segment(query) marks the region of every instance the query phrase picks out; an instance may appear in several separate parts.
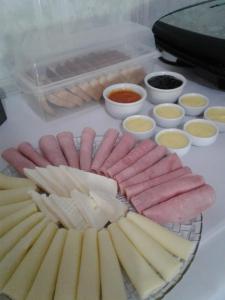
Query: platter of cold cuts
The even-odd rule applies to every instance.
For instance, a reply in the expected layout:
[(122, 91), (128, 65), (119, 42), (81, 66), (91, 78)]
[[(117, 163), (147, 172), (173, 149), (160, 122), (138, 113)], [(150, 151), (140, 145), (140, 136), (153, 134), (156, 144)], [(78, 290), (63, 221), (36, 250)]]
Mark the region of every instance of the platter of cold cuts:
[(159, 146), (149, 139), (137, 142), (132, 135), (125, 133), (121, 134), (115, 129), (108, 129), (103, 136), (98, 136), (92, 128), (85, 128), (80, 137), (74, 137), (71, 132), (64, 132), (57, 135), (47, 135), (40, 138), (38, 149), (27, 142), (22, 143), (4, 151), (2, 156), (10, 165), (0, 176), (0, 242), (3, 246), (0, 250), (0, 292), (15, 300), (30, 299), (69, 299), (108, 299), (157, 299), (162, 297), (181, 280), (194, 258), (201, 238), (202, 212), (213, 204), (215, 197), (213, 188), (207, 184), (202, 176), (193, 173), (189, 167), (185, 166), (177, 155), (169, 153), (165, 147)]

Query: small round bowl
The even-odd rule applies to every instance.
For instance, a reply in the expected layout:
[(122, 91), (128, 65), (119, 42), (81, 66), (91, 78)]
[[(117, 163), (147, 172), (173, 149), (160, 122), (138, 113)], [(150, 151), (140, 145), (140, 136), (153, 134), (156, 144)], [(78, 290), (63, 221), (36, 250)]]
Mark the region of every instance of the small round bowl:
[[(201, 114), (202, 114), (209, 104), (209, 99), (205, 96), (201, 94), (195, 93), (189, 93), (185, 94), (182, 94), (184, 95), (180, 96), (178, 101), (179, 105), (183, 107), (184, 108), (187, 115), (193, 116), (197, 116)], [(193, 98), (195, 97), (199, 97), (203, 99), (205, 103), (205, 104), (200, 106), (196, 104), (197, 105), (190, 106), (192, 105), (188, 105), (184, 103), (183, 102), (184, 98), (186, 98), (187, 97)]]
[[(158, 125), (161, 127), (168, 128), (177, 127), (183, 121), (185, 113), (184, 109), (180, 106), (176, 104), (168, 103), (164, 103), (166, 104), (160, 104), (155, 106), (153, 110), (153, 114), (157, 124)], [(175, 108), (179, 110), (180, 112), (180, 116), (176, 117), (173, 118), (160, 116), (157, 112), (157, 110), (160, 108)]]
[[(216, 140), (218, 136), (219, 131), (217, 127), (213, 121), (201, 119), (194, 119), (187, 121), (184, 125), (184, 130), (186, 131), (190, 138), (192, 145), (199, 146), (207, 146), (213, 144)], [(195, 135), (188, 130), (188, 125), (192, 124), (194, 123), (198, 123), (212, 125), (215, 130), (215, 134), (205, 137), (199, 136), (199, 134), (197, 134)]]
[(211, 106), (213, 107), (209, 107), (205, 110), (204, 114), (204, 118), (208, 120), (210, 120), (214, 122), (218, 128), (220, 132), (225, 132), (225, 122), (221, 122), (213, 118), (210, 118), (210, 116), (208, 116), (208, 112), (209, 114), (210, 110), (214, 109), (215, 110), (225, 110), (225, 106)]
[[(144, 80), (145, 84), (150, 100), (153, 104), (170, 103), (174, 103), (178, 98), (181, 94), (185, 85), (186, 85), (186, 80), (184, 76), (180, 74), (175, 72), (165, 71), (161, 71), (159, 72), (153, 72), (149, 74), (146, 75)], [(150, 85), (148, 82), (149, 79), (156, 76), (160, 76), (161, 75), (169, 75), (174, 77), (182, 81), (182, 85), (176, 88), (172, 89), (162, 89), (156, 88)]]
[[(147, 97), (147, 95), (146, 90), (142, 87), (138, 85), (129, 83), (120, 83), (122, 84), (117, 84), (111, 85), (105, 89), (104, 88), (103, 95), (103, 96), (105, 100), (105, 106), (108, 113), (115, 118), (119, 119), (123, 119), (127, 117), (128, 116), (138, 113), (142, 108)], [(127, 89), (132, 90), (137, 93), (140, 94), (141, 98), (140, 100), (130, 103), (121, 103), (113, 101), (110, 99), (108, 97), (111, 92), (115, 90), (121, 90), (119, 89), (124, 90), (122, 89)]]
[[(184, 131), (179, 129), (173, 128), (169, 129), (165, 129), (158, 132), (155, 138), (155, 140), (158, 145), (162, 145), (166, 147), (170, 152), (175, 153), (180, 157), (188, 153), (191, 147), (191, 141), (188, 134)], [(160, 143), (160, 136), (162, 136), (164, 134), (169, 134), (169, 135), (173, 134), (174, 132), (174, 137), (176, 140), (176, 134), (179, 134), (183, 136), (187, 143), (186, 144), (182, 146), (182, 145), (174, 147), (169, 146), (165, 143)]]
[[(141, 140), (149, 138), (151, 138), (154, 134), (156, 126), (155, 121), (154, 119), (148, 116), (140, 115), (134, 115), (127, 117), (122, 123), (123, 130), (130, 133), (134, 135), (137, 140)], [(152, 127), (150, 129), (144, 130), (132, 130), (128, 128), (128, 122), (132, 120), (136, 120), (138, 119), (145, 120), (151, 123)]]

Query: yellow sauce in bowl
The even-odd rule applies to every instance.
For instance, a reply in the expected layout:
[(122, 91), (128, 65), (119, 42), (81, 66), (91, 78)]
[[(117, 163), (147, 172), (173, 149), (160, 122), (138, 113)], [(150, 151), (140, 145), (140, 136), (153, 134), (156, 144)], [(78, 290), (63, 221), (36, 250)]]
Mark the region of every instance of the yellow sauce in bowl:
[(129, 131), (136, 132), (145, 132), (151, 130), (153, 127), (153, 125), (152, 121), (146, 118), (138, 117), (134, 117), (136, 118), (131, 118), (126, 121), (124, 125)]
[(163, 118), (169, 119), (173, 119), (178, 118), (182, 116), (182, 112), (181, 109), (178, 108), (173, 106), (160, 106), (162, 107), (158, 107), (155, 112), (156, 112), (157, 115)]
[(202, 138), (207, 138), (211, 137), (215, 135), (217, 131), (215, 127), (211, 124), (203, 122), (193, 122), (189, 124), (188, 124), (185, 129), (187, 132), (194, 136)]
[(204, 97), (203, 97), (199, 95), (190, 95), (188, 96), (183, 96), (181, 100), (180, 100), (183, 105), (191, 107), (199, 107), (204, 106), (208, 103), (207, 102)]
[(179, 149), (179, 148), (183, 148), (187, 146), (189, 142), (188, 138), (183, 134), (181, 132), (173, 131), (168, 131), (170, 132), (165, 132), (159, 135), (158, 140), (157, 139), (158, 144), (162, 145), (168, 148)]
[(225, 107), (223, 108), (209, 108), (207, 112), (207, 117), (211, 120), (225, 123)]

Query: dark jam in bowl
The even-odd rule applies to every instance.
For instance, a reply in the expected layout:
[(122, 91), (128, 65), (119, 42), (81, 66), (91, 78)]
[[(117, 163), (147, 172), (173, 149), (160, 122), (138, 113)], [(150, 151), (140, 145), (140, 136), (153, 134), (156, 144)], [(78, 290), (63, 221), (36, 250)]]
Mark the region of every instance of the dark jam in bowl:
[(153, 87), (160, 89), (174, 89), (180, 87), (183, 83), (183, 81), (173, 76), (169, 75), (158, 75), (160, 76), (155, 76), (151, 77), (148, 81), (148, 84), (152, 86)]

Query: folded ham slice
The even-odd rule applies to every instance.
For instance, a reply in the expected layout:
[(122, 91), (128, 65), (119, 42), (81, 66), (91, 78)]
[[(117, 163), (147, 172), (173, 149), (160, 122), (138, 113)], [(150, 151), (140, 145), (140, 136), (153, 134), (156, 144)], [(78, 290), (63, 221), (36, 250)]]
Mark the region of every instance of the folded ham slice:
[(147, 190), (136, 196), (131, 198), (131, 201), (134, 206), (139, 213), (143, 212), (146, 209), (167, 200), (177, 195), (191, 190), (201, 186), (205, 183), (203, 177), (198, 175), (194, 175), (190, 174), (170, 181), (154, 187)]
[(135, 196), (150, 188), (154, 187), (166, 182), (170, 182), (169, 181), (192, 173), (190, 168), (188, 167), (183, 167), (176, 170), (165, 174), (150, 180), (144, 181), (144, 182), (129, 186), (125, 188), (125, 193), (128, 199), (130, 199)]
[(79, 168), (79, 155), (76, 149), (76, 147), (74, 141), (74, 137), (72, 133), (73, 132), (62, 132), (58, 134), (57, 135), (57, 139), (63, 153), (67, 161), (68, 165), (75, 168)]
[(5, 160), (12, 166), (21, 174), (24, 175), (24, 168), (32, 169), (36, 167), (36, 166), (32, 161), (28, 159), (20, 153), (20, 152), (13, 148), (10, 148), (3, 151), (2, 156), (3, 159)]
[(31, 144), (27, 142), (22, 142), (18, 147), (18, 151), (22, 154), (27, 158), (31, 160), (36, 166), (45, 167), (48, 165), (51, 165), (51, 163), (46, 159), (37, 151), (33, 148)]
[(175, 154), (171, 154), (163, 158), (152, 166), (144, 171), (132, 177), (127, 180), (120, 183), (119, 184), (120, 189), (121, 193), (124, 193), (125, 186), (126, 187), (140, 183), (144, 181), (149, 180), (154, 178), (165, 174), (169, 172), (177, 169), (182, 167), (182, 163), (179, 157)]
[(80, 169), (84, 170), (85, 171), (89, 171), (91, 170), (92, 158), (93, 146), (96, 133), (92, 128), (87, 127), (85, 128), (84, 128), (81, 135), (80, 150)]
[(58, 142), (54, 135), (46, 135), (42, 137), (41, 137), (39, 141), (39, 146), (42, 152), (48, 161), (52, 164), (56, 166), (63, 165), (68, 165), (64, 156), (61, 150)]
[(215, 201), (215, 191), (210, 185), (207, 184), (195, 189), (172, 198), (167, 201), (143, 211), (143, 214), (147, 217), (161, 224), (172, 223), (178, 223), (178, 224), (186, 222), (196, 217), (205, 210), (211, 206), (212, 206)]
[(134, 146), (136, 142), (136, 141), (135, 137), (132, 134), (128, 133), (124, 133), (120, 139), (120, 140), (104, 163), (100, 169), (100, 173), (101, 172), (106, 175), (107, 175), (107, 170), (112, 166), (126, 155)]
[(112, 177), (113, 177), (120, 172), (128, 167), (134, 163), (143, 156), (154, 148), (157, 145), (151, 140), (144, 140), (135, 146), (135, 148), (130, 151), (125, 157), (118, 161), (115, 165), (111, 167), (107, 170), (107, 174)]
[(98, 148), (93, 161), (92, 164), (91, 169), (94, 171), (99, 172), (101, 167), (105, 161), (109, 156), (115, 144), (119, 134), (118, 130), (110, 128), (105, 133), (101, 143)]
[(128, 179), (132, 177), (150, 167), (160, 160), (166, 155), (167, 151), (167, 149), (163, 146), (157, 146), (154, 148), (146, 154), (133, 164), (115, 176), (115, 178), (119, 183)]

